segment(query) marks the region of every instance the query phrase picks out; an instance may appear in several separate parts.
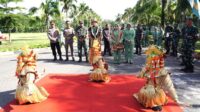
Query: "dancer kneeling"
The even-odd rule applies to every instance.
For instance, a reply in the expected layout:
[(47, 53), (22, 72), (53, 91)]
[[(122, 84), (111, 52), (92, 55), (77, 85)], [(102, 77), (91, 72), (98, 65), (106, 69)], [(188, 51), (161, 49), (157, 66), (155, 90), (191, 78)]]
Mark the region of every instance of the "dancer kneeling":
[(94, 70), (90, 73), (90, 81), (100, 82), (104, 82), (108, 83), (111, 79), (108, 73), (108, 66), (106, 62), (104, 60), (102, 56), (95, 56), (93, 60), (93, 66)]
[(91, 45), (93, 45), (90, 49), (89, 61), (92, 66), (93, 66), (93, 70), (90, 74), (90, 81), (102, 82), (106, 82), (106, 83), (110, 81), (110, 78), (108, 74), (108, 65), (105, 61), (101, 55), (100, 44), (98, 40), (93, 40), (93, 44)]
[(22, 49), (22, 53), (18, 56), (17, 60), (18, 59), (16, 72), (16, 76), (17, 76), (19, 80), (18, 85), (16, 91), (16, 96), (15, 96), (19, 103), (19, 104), (34, 103), (38, 103), (43, 101), (46, 100), (49, 95), (47, 91), (42, 87), (39, 87), (35, 85), (35, 81), (38, 77), (38, 75), (36, 69), (36, 53), (32, 50), (30, 48), (29, 50), (27, 46), (23, 48)]
[(155, 46), (153, 45), (151, 46), (150, 46), (146, 52), (147, 55), (146, 66), (143, 68), (138, 77), (147, 79), (147, 82), (144, 87), (142, 87), (140, 91), (136, 94), (134, 94), (134, 96), (140, 104), (141, 103), (144, 107), (148, 108), (152, 108), (155, 111), (160, 111), (162, 110), (162, 106), (166, 104), (168, 100), (166, 95), (165, 92), (168, 92), (174, 101), (178, 102), (178, 97), (175, 90), (174, 86), (170, 77), (170, 73), (164, 68), (164, 59), (163, 55), (164, 53)]

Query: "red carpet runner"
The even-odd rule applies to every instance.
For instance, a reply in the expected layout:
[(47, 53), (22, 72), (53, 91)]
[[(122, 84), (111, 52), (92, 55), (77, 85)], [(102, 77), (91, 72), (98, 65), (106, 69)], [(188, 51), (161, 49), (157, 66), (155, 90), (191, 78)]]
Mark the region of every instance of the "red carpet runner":
[[(45, 101), (41, 103), (36, 104), (22, 105), (17, 105), (15, 100), (6, 106), (4, 108), (6, 112), (153, 112), (149, 109), (144, 109), (132, 96), (133, 93), (138, 92), (140, 88), (144, 85), (144, 80), (138, 79), (134, 76), (130, 75), (112, 75), (112, 81), (107, 84), (101, 83), (103, 84), (88, 82), (88, 75), (77, 75), (75, 76), (63, 74), (51, 74), (40, 80), (38, 84), (46, 88), (49, 93), (50, 93), (50, 97)], [(163, 112), (182, 112), (179, 106), (178, 106), (170, 100), (169, 104), (164, 107)]]

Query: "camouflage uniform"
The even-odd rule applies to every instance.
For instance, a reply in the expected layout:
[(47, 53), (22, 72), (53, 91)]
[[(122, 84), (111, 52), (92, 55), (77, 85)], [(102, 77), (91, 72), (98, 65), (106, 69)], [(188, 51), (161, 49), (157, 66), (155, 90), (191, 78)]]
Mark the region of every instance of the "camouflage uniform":
[(75, 29), (78, 40), (78, 50), (79, 62), (83, 61), (82, 60), (82, 47), (84, 49), (84, 53), (86, 57), (86, 62), (88, 62), (88, 58), (87, 49), (86, 40), (85, 40), (87, 33), (87, 29), (84, 27), (79, 27), (81, 26), (77, 27), (76, 31)]
[(178, 29), (176, 25), (173, 31), (172, 45), (172, 54), (173, 56), (177, 56), (178, 49), (178, 45), (180, 36), (180, 32), (181, 34), (179, 27)]
[(197, 40), (198, 29), (195, 27), (193, 26), (189, 27), (187, 26), (183, 28), (182, 31), (183, 40), (182, 47), (182, 61), (185, 67), (185, 69), (182, 69), (187, 72), (189, 71), (193, 72), (194, 67), (193, 66), (193, 58), (192, 54), (194, 53), (195, 48), (195, 44)]

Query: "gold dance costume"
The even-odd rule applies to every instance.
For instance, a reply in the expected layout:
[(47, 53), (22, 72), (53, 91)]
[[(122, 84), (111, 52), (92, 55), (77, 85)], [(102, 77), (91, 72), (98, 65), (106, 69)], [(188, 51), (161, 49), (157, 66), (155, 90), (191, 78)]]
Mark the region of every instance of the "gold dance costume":
[(168, 100), (167, 95), (166, 97), (165, 91), (166, 93), (167, 91), (174, 101), (178, 101), (178, 97), (175, 90), (174, 86), (170, 77), (170, 73), (165, 69), (164, 68), (164, 59), (163, 52), (153, 45), (151, 45), (146, 52), (147, 56), (146, 66), (143, 68), (138, 77), (147, 79), (147, 82), (144, 87), (142, 87), (140, 91), (138, 93), (134, 94), (134, 96), (140, 104), (141, 103), (144, 107), (148, 108), (152, 108), (157, 106), (161, 106), (166, 104)]
[(109, 82), (110, 80), (110, 78), (108, 74), (108, 67), (107, 63), (106, 63), (101, 55), (100, 44), (98, 40), (99, 39), (94, 39), (92, 45), (91, 49), (90, 47), (89, 57), (89, 61), (93, 67), (93, 71), (90, 74), (90, 80), (93, 81), (98, 81)]
[(38, 77), (38, 75), (36, 71), (36, 53), (32, 50), (31, 50), (26, 47), (24, 48), (22, 48), (22, 53), (18, 56), (17, 60), (18, 59), (16, 72), (16, 76), (17, 76), (19, 80), (18, 85), (16, 90), (16, 94), (15, 96), (19, 103), (19, 104), (34, 103), (38, 103), (43, 101), (46, 100), (49, 95), (47, 91), (42, 87), (38, 87), (35, 83), (35, 81)]

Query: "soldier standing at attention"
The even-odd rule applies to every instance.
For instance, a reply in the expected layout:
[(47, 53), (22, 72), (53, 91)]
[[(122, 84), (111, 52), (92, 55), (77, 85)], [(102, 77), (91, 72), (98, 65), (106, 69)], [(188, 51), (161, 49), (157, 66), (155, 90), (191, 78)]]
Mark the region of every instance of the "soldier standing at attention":
[(110, 39), (111, 33), (110, 29), (109, 24), (106, 24), (104, 29), (103, 30), (103, 35), (104, 47), (104, 51), (103, 56), (107, 54), (105, 53), (108, 52), (110, 57), (111, 56), (112, 56), (110, 43)]
[(135, 44), (136, 51), (135, 54), (141, 55), (142, 50), (141, 41), (143, 37), (143, 30), (140, 24), (138, 24), (136, 31)]
[(181, 31), (180, 30), (178, 27), (178, 24), (176, 24), (175, 23), (173, 32), (172, 45), (172, 54), (171, 55), (176, 57), (178, 52), (178, 45)]
[(173, 27), (168, 24), (170, 23), (167, 23), (167, 25), (165, 29), (165, 44), (166, 54), (169, 54), (170, 53), (171, 41), (171, 35), (173, 31)]
[(86, 37), (87, 33), (87, 29), (88, 28), (84, 27), (84, 25), (83, 21), (79, 21), (79, 25), (76, 29), (75, 32), (78, 39), (78, 50), (79, 62), (82, 62), (82, 47), (84, 49), (84, 53), (86, 58), (86, 62), (88, 62), (88, 58), (87, 49), (86, 40), (85, 40), (87, 36)]
[(188, 17), (186, 20), (186, 25), (182, 30), (183, 43), (182, 44), (182, 52), (183, 54), (182, 59), (183, 65), (186, 67), (182, 69), (181, 70), (188, 73), (194, 72), (193, 60), (193, 56), (192, 55), (194, 52), (195, 48), (195, 44), (197, 40), (198, 36), (198, 30), (194, 25), (193, 27), (193, 22), (191, 17)]
[(65, 38), (65, 44), (66, 56), (66, 60), (64, 61), (68, 61), (69, 60), (68, 55), (68, 47), (70, 47), (71, 54), (72, 58), (72, 61), (75, 61), (73, 53), (74, 52), (73, 49), (73, 38), (75, 34), (74, 29), (71, 27), (70, 26), (69, 20), (66, 21), (66, 26), (64, 30), (63, 35)]

